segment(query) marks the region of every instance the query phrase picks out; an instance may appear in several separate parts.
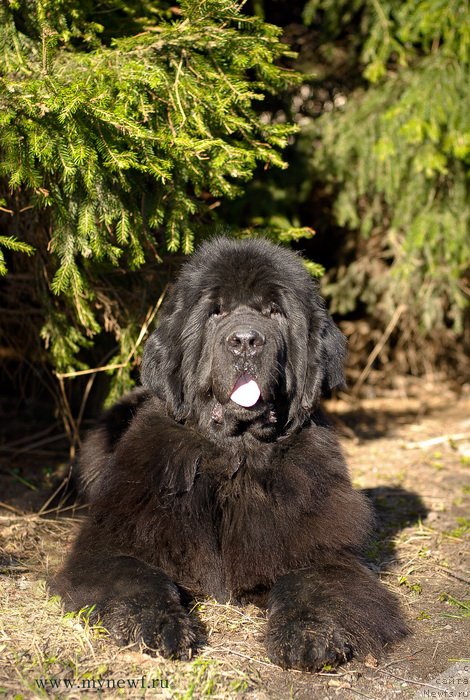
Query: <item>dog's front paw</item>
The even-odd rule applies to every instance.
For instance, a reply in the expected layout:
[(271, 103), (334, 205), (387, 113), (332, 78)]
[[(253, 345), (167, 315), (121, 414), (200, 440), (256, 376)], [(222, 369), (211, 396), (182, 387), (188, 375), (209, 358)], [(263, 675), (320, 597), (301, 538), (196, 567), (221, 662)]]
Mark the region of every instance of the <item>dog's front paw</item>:
[(119, 645), (124, 646), (132, 644), (140, 645), (148, 653), (154, 655), (158, 653), (167, 658), (186, 659), (190, 658), (195, 647), (198, 634), (196, 622), (191, 618), (182, 606), (178, 604), (168, 605), (161, 607), (157, 604), (143, 603), (134, 599), (120, 598), (109, 601), (97, 611), (103, 625)]
[(352, 657), (352, 645), (345, 632), (332, 623), (319, 622), (311, 613), (307, 615), (290, 615), (278, 613), (269, 618), (266, 643), (268, 655), (272, 662), (286, 669), (290, 668), (307, 671), (319, 671), (325, 665), (333, 666), (348, 660)]

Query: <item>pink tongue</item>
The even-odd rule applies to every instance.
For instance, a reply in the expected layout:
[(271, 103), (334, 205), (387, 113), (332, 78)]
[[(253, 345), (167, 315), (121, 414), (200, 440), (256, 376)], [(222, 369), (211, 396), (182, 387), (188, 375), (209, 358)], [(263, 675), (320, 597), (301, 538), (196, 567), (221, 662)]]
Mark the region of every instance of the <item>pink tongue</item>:
[(258, 385), (249, 375), (245, 374), (240, 376), (235, 385), (230, 397), (232, 401), (243, 407), (250, 407), (256, 404), (261, 393)]

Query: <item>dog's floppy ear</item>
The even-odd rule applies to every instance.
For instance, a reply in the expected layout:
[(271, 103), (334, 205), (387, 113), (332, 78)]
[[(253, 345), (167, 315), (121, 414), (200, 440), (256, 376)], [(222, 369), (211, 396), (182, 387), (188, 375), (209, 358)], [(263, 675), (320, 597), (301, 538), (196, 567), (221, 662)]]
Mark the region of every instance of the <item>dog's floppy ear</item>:
[[(346, 339), (327, 312), (322, 299), (318, 296), (310, 319), (306, 319), (303, 327), (298, 317), (291, 320), (291, 342), (290, 346), (291, 360), (288, 367), (295, 367), (295, 372), (287, 374), (287, 390), (293, 391), (287, 425), (288, 433), (296, 429), (317, 406), (321, 397), (333, 389), (344, 386), (345, 382), (343, 367), (346, 354)], [(301, 343), (298, 338), (304, 338)]]
[(141, 379), (142, 385), (151, 391), (164, 402), (169, 413), (178, 421), (183, 419), (186, 415), (186, 408), (184, 404), (181, 374), (181, 365), (182, 359), (180, 345), (175, 335), (180, 327), (181, 320), (178, 313), (170, 308), (163, 312), (159, 327), (147, 340), (144, 350), (141, 368)]
[(320, 361), (320, 370), (323, 374), (321, 388), (322, 395), (336, 388), (345, 387), (344, 365), (347, 349), (347, 342), (345, 337), (327, 313), (320, 330), (320, 343), (319, 347)]
[(313, 325), (309, 334), (307, 368), (304, 388), (301, 400), (301, 405), (304, 410), (311, 411), (318, 403), (321, 397), (334, 389), (345, 385), (344, 366), (347, 344), (346, 339), (324, 308), (321, 308), (320, 318)]

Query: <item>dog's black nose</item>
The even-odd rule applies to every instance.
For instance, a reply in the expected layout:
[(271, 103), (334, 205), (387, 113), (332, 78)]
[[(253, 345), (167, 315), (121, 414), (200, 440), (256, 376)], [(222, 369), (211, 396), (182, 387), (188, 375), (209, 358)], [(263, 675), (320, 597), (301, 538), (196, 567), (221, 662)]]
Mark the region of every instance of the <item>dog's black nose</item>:
[(237, 356), (242, 355), (247, 355), (252, 356), (260, 353), (262, 350), (266, 342), (265, 337), (261, 332), (253, 329), (240, 329), (230, 334), (226, 339), (226, 344), (230, 352)]

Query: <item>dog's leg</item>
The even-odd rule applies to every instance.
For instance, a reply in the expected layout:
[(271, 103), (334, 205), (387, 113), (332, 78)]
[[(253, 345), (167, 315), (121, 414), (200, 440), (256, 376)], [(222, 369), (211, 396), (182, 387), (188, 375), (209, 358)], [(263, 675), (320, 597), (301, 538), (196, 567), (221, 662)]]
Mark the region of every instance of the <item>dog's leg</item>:
[(121, 556), (98, 551), (93, 554), (93, 561), (82, 559), (77, 550), (53, 582), (51, 588), (61, 595), (66, 609), (77, 611), (86, 606), (94, 606), (92, 619), (99, 619), (118, 644), (125, 645), (135, 643), (146, 647), (149, 654), (159, 652), (162, 656), (182, 659), (190, 657), (196, 642), (198, 627), (194, 619), (188, 614), (184, 594), (161, 569), (154, 568), (131, 556)]
[(326, 664), (335, 665), (349, 659), (354, 655), (363, 656), (369, 653), (378, 656), (384, 644), (397, 640), (407, 632), (406, 627), (400, 615), (396, 601), (372, 573), (350, 553), (336, 553), (335, 558), (321, 557), (317, 565), (290, 573), (280, 578), (272, 588), (269, 601), (269, 614), (267, 634), (267, 651), (272, 661), (284, 668), (318, 671)]

